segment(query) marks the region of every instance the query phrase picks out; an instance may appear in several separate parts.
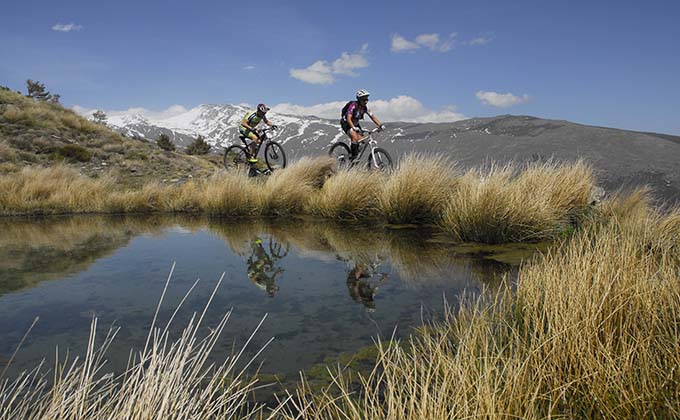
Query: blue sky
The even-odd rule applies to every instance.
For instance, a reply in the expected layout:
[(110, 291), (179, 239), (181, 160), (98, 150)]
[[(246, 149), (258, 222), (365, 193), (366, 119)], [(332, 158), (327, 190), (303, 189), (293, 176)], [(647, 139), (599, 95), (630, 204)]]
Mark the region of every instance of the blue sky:
[(335, 112), (336, 102), (348, 100), (359, 87), (370, 90), (377, 108), (389, 117), (442, 120), (510, 113), (569, 120), (587, 124), (680, 134), (680, 1), (465, 1), (376, 1), (343, 3), (339, 1), (183, 1), (153, 2), (27, 1), (3, 4), (0, 31), (0, 84), (23, 90), (27, 78), (44, 82), (51, 91), (61, 94), (64, 105), (111, 110), (134, 108), (161, 111), (176, 105), (188, 108), (204, 103), (267, 103), (285, 110)]

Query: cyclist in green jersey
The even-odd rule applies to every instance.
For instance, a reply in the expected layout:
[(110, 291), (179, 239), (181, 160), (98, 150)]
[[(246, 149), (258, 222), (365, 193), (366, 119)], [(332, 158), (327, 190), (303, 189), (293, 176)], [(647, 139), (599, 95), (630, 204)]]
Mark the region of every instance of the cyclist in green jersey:
[(256, 132), (254, 131), (257, 125), (262, 121), (269, 126), (273, 128), (277, 128), (276, 124), (272, 124), (266, 117), (266, 113), (271, 109), (264, 104), (260, 103), (255, 111), (248, 112), (241, 121), (239, 129), (240, 134), (251, 139), (253, 141), (249, 146), (251, 156), (249, 160), (250, 163), (256, 163), (257, 159), (255, 155), (256, 145), (260, 143), (260, 139)]

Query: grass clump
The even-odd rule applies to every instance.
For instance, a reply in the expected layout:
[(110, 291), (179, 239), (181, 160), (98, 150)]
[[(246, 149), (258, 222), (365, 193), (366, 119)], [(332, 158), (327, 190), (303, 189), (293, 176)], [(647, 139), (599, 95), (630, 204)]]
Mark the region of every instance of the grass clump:
[(502, 166), (492, 166), (488, 171), (472, 170), (461, 176), (443, 211), (440, 225), (458, 240), (489, 243), (516, 242), (531, 240), (535, 241), (553, 238), (583, 217), (588, 206), (595, 185), (591, 169), (580, 161), (570, 165), (558, 165), (554, 163), (543, 163), (530, 166), (521, 171), (510, 165)]
[(386, 181), (380, 199), (380, 210), (388, 222), (396, 224), (413, 223), (431, 223), (438, 220), (447, 198), (455, 187), (456, 177), (451, 164), (441, 156), (409, 155), (404, 158), (390, 177)]
[(351, 169), (353, 170), (340, 171), (325, 182), (322, 189), (311, 198), (308, 209), (313, 214), (332, 219), (350, 219), (355, 220), (367, 218), (374, 218), (378, 213), (378, 202), (382, 184), (384, 180), (384, 176), (378, 172), (361, 169)]
[(321, 188), (326, 180), (333, 172), (334, 161), (329, 158), (319, 158), (315, 159), (303, 158), (284, 170), (273, 173), (260, 187), (260, 213), (264, 215), (283, 215), (303, 212), (309, 199)]
[(91, 160), (92, 156), (92, 152), (85, 148), (81, 146), (74, 144), (68, 144), (61, 147), (57, 150), (57, 154), (62, 157), (74, 161), (83, 162), (87, 162)]

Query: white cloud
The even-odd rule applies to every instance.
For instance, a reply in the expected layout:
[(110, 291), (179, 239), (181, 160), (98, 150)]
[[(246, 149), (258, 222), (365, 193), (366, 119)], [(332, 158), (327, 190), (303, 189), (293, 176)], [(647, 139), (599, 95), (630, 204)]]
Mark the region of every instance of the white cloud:
[(404, 38), (397, 34), (392, 35), (391, 50), (393, 52), (399, 52), (412, 51), (420, 48), (420, 45), (414, 42), (408, 40)]
[[(135, 115), (141, 116), (149, 120), (162, 120), (174, 117), (178, 115), (186, 113), (188, 109), (181, 105), (173, 105), (164, 110), (155, 111), (140, 107), (132, 107), (125, 110), (112, 110), (104, 111), (106, 114), (110, 122), (114, 122), (118, 119)], [(98, 109), (89, 109), (76, 105), (71, 108), (74, 112), (89, 118)]]
[(438, 33), (424, 33), (416, 36), (415, 40), (411, 41), (397, 34), (392, 35), (392, 39), (391, 52), (398, 52), (413, 51), (422, 47), (428, 48), (433, 51), (445, 52), (449, 51), (453, 48), (457, 33), (452, 33), (443, 40)]
[[(416, 99), (405, 95), (401, 95), (387, 100), (378, 99), (369, 102), (369, 107), (381, 121), (426, 122), (452, 122), (467, 118), (462, 114), (457, 112), (455, 107), (451, 106), (436, 110), (429, 109)], [(313, 115), (324, 118), (335, 119), (340, 119), (340, 111), (347, 101), (336, 101), (308, 106), (286, 103), (275, 105), (271, 110), (277, 113), (305, 116)]]
[(500, 93), (489, 91), (477, 91), (476, 96), (482, 103), (493, 106), (497, 107), (504, 108), (528, 102), (531, 99), (529, 95), (525, 94), (521, 96), (517, 96), (511, 93)]
[(358, 53), (350, 54), (344, 51), (339, 58), (335, 60), (332, 65), (332, 72), (335, 74), (340, 74), (354, 77), (358, 75), (352, 70), (356, 69), (365, 68), (369, 66), (368, 60), (366, 59), (365, 55), (368, 51), (368, 44), (364, 44)]
[(289, 74), (294, 78), (310, 84), (331, 84), (335, 82), (335, 75), (342, 75), (355, 77), (359, 75), (354, 70), (369, 67), (369, 62), (365, 56), (368, 52), (368, 44), (364, 44), (358, 52), (354, 53), (343, 52), (339, 58), (330, 63), (324, 60), (318, 60), (308, 67), (301, 69), (290, 69)]
[(294, 78), (310, 84), (332, 84), (335, 80), (331, 72), (331, 68), (326, 61), (317, 61), (305, 69), (290, 69), (289, 74)]
[(52, 31), (65, 32), (77, 31), (81, 29), (82, 29), (82, 25), (74, 24), (76, 23), (72, 23), (64, 24), (58, 23), (51, 27)]
[(242, 68), (242, 69), (247, 71), (252, 70), (256, 69), (254, 65), (247, 65)]
[(466, 41), (463, 42), (464, 45), (475, 46), (485, 45), (489, 43), (494, 39), (493, 35), (483, 35), (478, 37), (477, 37), (470, 40)]

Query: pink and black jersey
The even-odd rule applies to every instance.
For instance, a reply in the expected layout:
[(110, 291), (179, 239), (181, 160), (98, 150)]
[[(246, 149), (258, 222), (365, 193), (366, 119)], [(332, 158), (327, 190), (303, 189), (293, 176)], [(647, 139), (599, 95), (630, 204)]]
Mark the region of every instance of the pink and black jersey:
[(348, 105), (345, 113), (343, 114), (342, 118), (345, 122), (348, 115), (351, 115), (353, 121), (356, 121), (364, 119), (364, 115), (367, 114), (372, 115), (367, 107), (363, 107), (356, 101), (351, 101)]

